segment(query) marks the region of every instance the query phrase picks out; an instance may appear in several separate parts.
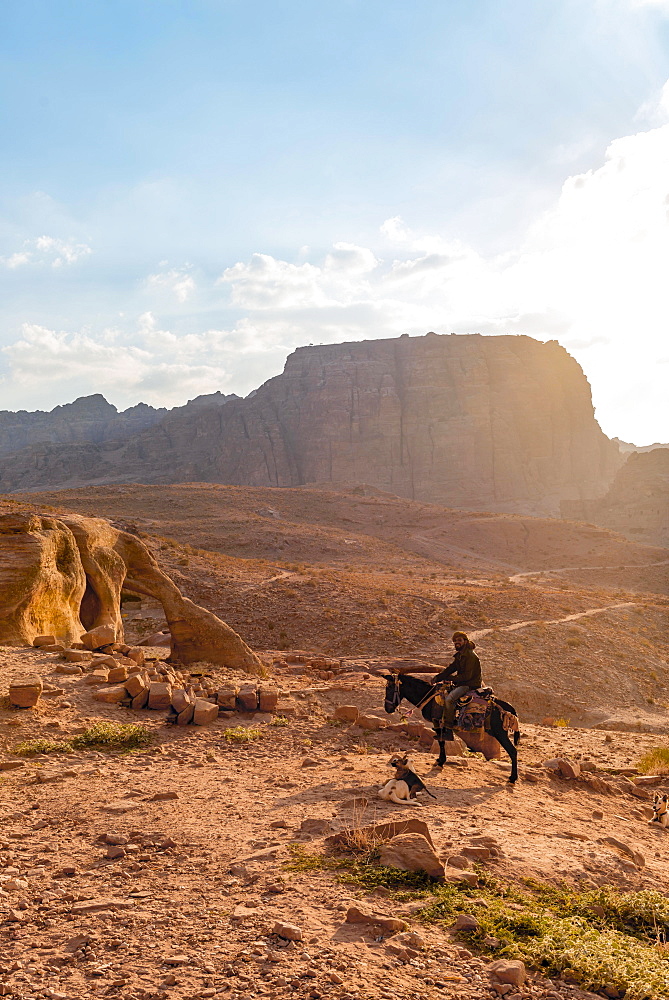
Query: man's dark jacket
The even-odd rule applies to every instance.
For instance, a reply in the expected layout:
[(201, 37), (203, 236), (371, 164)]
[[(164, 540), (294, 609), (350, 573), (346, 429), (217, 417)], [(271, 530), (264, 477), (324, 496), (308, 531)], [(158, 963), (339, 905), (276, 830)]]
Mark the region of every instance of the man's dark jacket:
[(451, 680), (454, 686), (467, 686), (472, 689), (482, 687), (482, 677), (480, 660), (472, 648), (463, 648), (456, 653), (452, 662), (447, 668), (435, 676), (435, 681)]

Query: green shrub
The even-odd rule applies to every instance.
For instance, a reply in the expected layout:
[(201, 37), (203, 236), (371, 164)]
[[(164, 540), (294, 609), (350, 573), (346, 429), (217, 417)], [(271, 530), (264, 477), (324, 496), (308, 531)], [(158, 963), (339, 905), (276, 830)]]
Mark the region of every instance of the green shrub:
[(99, 722), (88, 728), (71, 740), (71, 746), (76, 749), (85, 748), (100, 748), (110, 750), (134, 750), (145, 746), (151, 743), (153, 738), (150, 730), (145, 726), (138, 724), (117, 724), (105, 722)]

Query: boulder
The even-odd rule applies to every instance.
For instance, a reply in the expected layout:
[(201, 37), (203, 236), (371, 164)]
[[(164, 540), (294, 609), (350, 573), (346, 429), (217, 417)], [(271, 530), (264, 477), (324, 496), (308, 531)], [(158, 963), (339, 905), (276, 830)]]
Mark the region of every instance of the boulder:
[(577, 761), (572, 761), (566, 758), (556, 758), (544, 762), (544, 767), (555, 772), (562, 778), (569, 780), (575, 780), (580, 776), (581, 772), (580, 766)]
[(43, 691), (43, 682), (40, 676), (34, 675), (29, 675), (24, 677), (11, 680), (9, 690), (9, 695), (10, 705), (14, 707), (25, 708), (32, 708), (37, 704)]
[(130, 659), (134, 661), (137, 665), (142, 666), (145, 661), (145, 654), (143, 649), (138, 646), (127, 648), (125, 655)]
[(168, 710), (171, 706), (172, 689), (170, 684), (159, 682), (152, 682), (149, 687), (148, 704), (149, 709), (156, 710)]
[(443, 878), (445, 870), (443, 865), (430, 844), (424, 836), (418, 833), (405, 833), (394, 837), (388, 843), (382, 843), (380, 847), (380, 863), (385, 866), (413, 872), (424, 871), (433, 878)]
[(84, 644), (85, 648), (92, 651), (114, 643), (116, 639), (116, 629), (113, 625), (103, 624), (85, 633), (80, 636), (80, 641)]
[(201, 726), (209, 724), (217, 719), (219, 712), (218, 705), (214, 704), (203, 699), (197, 699), (194, 706), (193, 723)]

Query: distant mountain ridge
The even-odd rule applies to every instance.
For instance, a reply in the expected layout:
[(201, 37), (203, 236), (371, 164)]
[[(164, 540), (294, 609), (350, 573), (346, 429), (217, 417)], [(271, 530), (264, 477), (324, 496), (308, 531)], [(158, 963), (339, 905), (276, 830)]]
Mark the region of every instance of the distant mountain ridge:
[(235, 485), (286, 486), (361, 481), (401, 496), (468, 509), (559, 515), (563, 503), (602, 497), (623, 460), (617, 446), (606, 437), (595, 420), (589, 385), (578, 363), (556, 342), (541, 343), (525, 336), (436, 335), (421, 336), (299, 348), (288, 357), (284, 370), (245, 399), (214, 393), (167, 412), (140, 405), (120, 414), (100, 396), (87, 397), (47, 414), (0, 414), (0, 440), (12, 439), (11, 427), (19, 427), (18, 448), (0, 459), (0, 491), (9, 492), (121, 482), (170, 483), (198, 481)]

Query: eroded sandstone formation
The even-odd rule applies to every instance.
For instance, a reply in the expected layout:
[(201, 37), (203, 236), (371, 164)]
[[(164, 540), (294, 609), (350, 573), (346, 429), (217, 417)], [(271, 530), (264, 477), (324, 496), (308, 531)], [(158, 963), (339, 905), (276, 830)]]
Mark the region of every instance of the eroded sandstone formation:
[(542, 343), (525, 336), (432, 335), (299, 348), (287, 360), (284, 371), (245, 399), (228, 399), (224, 405), (193, 405), (172, 411), (153, 426), (123, 442), (79, 445), (78, 453), (65, 444), (26, 449), (0, 461), (0, 490), (6, 492), (89, 483), (206, 481), (234, 485), (287, 486), (367, 483), (402, 496), (467, 509), (559, 515), (562, 503), (593, 499), (604, 494), (622, 460), (617, 446), (604, 435), (595, 419), (589, 384), (577, 362), (556, 342)]
[(111, 626), (118, 642), (123, 638), (120, 602), (122, 588), (153, 597), (161, 602), (172, 637), (172, 656), (184, 663), (204, 661), (243, 669), (252, 673), (262, 673), (260, 661), (235, 631), (214, 615), (183, 596), (172, 580), (163, 573), (153, 556), (140, 539), (102, 519), (69, 514), (56, 517), (27, 513), (0, 515), (0, 644), (13, 645), (31, 644), (37, 635), (52, 633), (67, 643), (78, 640), (82, 633), (101, 626)]

